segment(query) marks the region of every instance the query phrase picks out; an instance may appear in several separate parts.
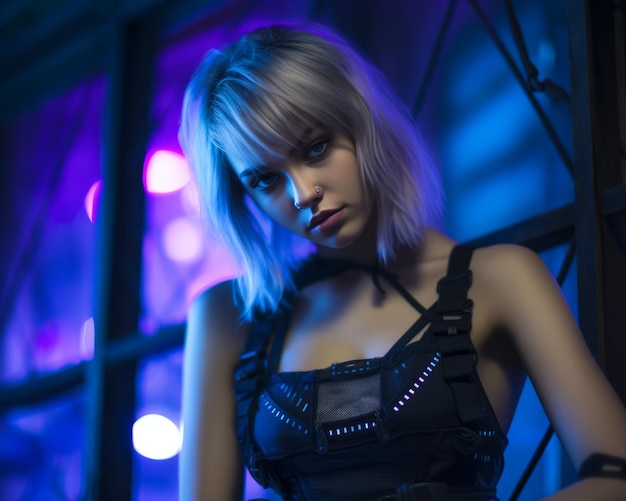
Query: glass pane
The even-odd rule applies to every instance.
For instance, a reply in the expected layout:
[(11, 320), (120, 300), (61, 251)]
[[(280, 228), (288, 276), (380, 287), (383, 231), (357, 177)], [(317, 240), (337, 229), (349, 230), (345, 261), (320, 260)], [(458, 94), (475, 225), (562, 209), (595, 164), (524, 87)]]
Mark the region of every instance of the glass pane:
[[(458, 240), (464, 241), (489, 233), (525, 219), (573, 202), (573, 182), (530, 101), (506, 61), (469, 6), (459, 22), (455, 36), (451, 37), (442, 58), (438, 76), (431, 95), (436, 148), (440, 161), (447, 200), (445, 224), (448, 232)], [(561, 0), (542, 2), (535, 0), (515, 4), (529, 55), (539, 72), (539, 80), (550, 79), (568, 91), (569, 83), (567, 21), (565, 17), (565, 3)], [(565, 102), (549, 100), (545, 94), (534, 93), (567, 153), (571, 156), (570, 114)], [(518, 67), (523, 74), (516, 46), (511, 35), (504, 1), (487, 15)]]
[(84, 435), (83, 430), (84, 404), (82, 391), (77, 391), (31, 408), (14, 409), (0, 417), (0, 500), (29, 500), (42, 501), (56, 499), (80, 499), (84, 489), (83, 480)]
[(200, 215), (198, 194), (190, 181), (188, 168), (177, 141), (177, 131), (183, 94), (186, 83), (202, 53), (203, 46), (185, 38), (174, 43), (165, 45), (160, 51), (156, 65), (155, 94), (152, 113), (154, 132), (150, 140), (144, 168), (144, 182), (146, 193), (146, 227), (144, 239), (143, 301), (144, 310), (141, 322), (142, 332), (152, 334), (165, 325), (184, 321), (189, 303), (194, 294), (211, 283), (234, 274), (226, 251), (212, 239), (205, 226)]
[(2, 245), (0, 294), (0, 340), (1, 346), (0, 381), (16, 381), (31, 375), (50, 372), (91, 357), (93, 342), (92, 295), (94, 228), (92, 221), (100, 178), (99, 157), (104, 81), (100, 78), (94, 78), (49, 101), (43, 106), (22, 116), (1, 131), (6, 172), (7, 213), (2, 215), (8, 224), (1, 240), (12, 245)]
[(180, 393), (182, 373), (182, 350), (178, 349), (168, 353), (146, 359), (139, 366), (137, 381), (137, 417), (133, 429), (133, 443), (135, 451), (135, 467), (134, 486), (135, 498), (139, 501), (168, 501), (177, 499), (178, 487), (178, 454), (181, 438)]

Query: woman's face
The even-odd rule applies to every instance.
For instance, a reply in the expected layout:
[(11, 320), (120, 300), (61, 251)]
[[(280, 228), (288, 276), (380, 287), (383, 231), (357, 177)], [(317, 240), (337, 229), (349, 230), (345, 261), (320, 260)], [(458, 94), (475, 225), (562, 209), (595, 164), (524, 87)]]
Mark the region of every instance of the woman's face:
[(311, 241), (319, 246), (335, 249), (344, 249), (357, 240), (372, 224), (373, 203), (370, 195), (363, 189), (358, 168), (355, 147), (351, 140), (340, 134), (315, 129), (306, 132), (296, 147), (279, 155), (279, 160), (274, 159), (261, 166), (250, 166), (232, 159), (233, 168), (245, 188), (261, 209), (276, 222), (288, 230)]

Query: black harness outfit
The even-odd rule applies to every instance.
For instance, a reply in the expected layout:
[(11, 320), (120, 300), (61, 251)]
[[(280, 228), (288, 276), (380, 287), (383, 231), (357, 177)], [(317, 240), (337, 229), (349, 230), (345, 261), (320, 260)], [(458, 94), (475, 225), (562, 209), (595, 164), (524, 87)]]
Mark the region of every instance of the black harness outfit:
[[(470, 339), (472, 303), (467, 296), (472, 276), (469, 265), (473, 248), (457, 245), (450, 256), (447, 275), (438, 282), (438, 300), (428, 309), (416, 301), (391, 273), (381, 268), (313, 257), (302, 268), (298, 276), (298, 288), (356, 267), (371, 273), (377, 288), (381, 278), (395, 288), (416, 310), (416, 321), (383, 357), (337, 363), (325, 369), (303, 372), (278, 372), (294, 294), (286, 298), (279, 314), (259, 318), (254, 324), (235, 376), (237, 400), (237, 427), (242, 455), (253, 477), (264, 487), (273, 487), (285, 500), (300, 501), (459, 501), (495, 501), (497, 484), (503, 468), (503, 452), (507, 443), (476, 372), (477, 353)], [(427, 326), (425, 333), (417, 341), (409, 342)]]

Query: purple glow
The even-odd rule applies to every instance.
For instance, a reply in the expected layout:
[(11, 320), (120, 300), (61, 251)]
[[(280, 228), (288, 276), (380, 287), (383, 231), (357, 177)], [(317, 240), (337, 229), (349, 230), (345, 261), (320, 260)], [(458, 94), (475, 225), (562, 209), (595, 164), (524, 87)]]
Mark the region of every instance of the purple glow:
[(181, 217), (171, 221), (164, 227), (162, 235), (162, 244), (166, 255), (172, 260), (178, 262), (194, 262), (202, 257), (203, 249), (203, 230), (198, 221), (185, 217)]
[[(221, 282), (228, 280), (234, 279), (238, 274), (234, 266), (227, 257), (223, 257), (221, 262), (217, 261), (217, 267), (206, 271), (207, 272), (201, 274), (188, 284), (186, 288), (186, 304), (187, 308), (191, 304), (195, 297), (204, 291)], [(221, 270), (221, 273), (215, 270), (217, 269)]]
[(176, 192), (183, 188), (190, 180), (190, 175), (188, 166), (184, 157), (179, 154), (165, 150), (157, 150), (150, 158), (146, 164), (144, 172), (144, 186), (147, 192), (153, 194), (167, 194)]
[(192, 215), (201, 215), (201, 204), (200, 195), (196, 186), (195, 183), (189, 183), (185, 185), (181, 191), (181, 205), (185, 212)]
[(53, 320), (47, 320), (41, 327), (36, 338), (36, 346), (38, 351), (42, 354), (48, 354), (54, 351), (61, 338), (61, 327)]

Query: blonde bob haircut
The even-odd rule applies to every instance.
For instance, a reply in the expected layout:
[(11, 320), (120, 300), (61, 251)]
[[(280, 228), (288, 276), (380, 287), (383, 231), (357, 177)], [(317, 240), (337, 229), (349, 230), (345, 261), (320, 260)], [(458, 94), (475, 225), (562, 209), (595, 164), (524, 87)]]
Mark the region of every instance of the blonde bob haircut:
[(304, 29), (275, 25), (254, 30), (222, 50), (210, 50), (194, 73), (185, 92), (179, 138), (200, 190), (209, 224), (230, 251), (242, 272), (235, 282), (243, 318), (251, 319), (255, 313), (276, 311), (286, 289), (292, 288), (292, 253), (287, 232), (272, 221), (261, 221), (250, 209), (250, 202), (230, 163), (234, 158), (259, 167), (261, 160), (293, 148), (305, 129), (315, 126), (346, 135), (355, 145), (357, 161), (364, 189), (372, 194), (377, 212), (377, 257), (383, 264), (394, 257), (394, 249), (401, 245), (416, 245), (423, 237), (425, 229), (440, 213), (442, 197), (438, 173), (427, 157), (412, 120), (404, 104), (397, 98), (380, 72), (341, 37), (325, 28), (315, 26)]

